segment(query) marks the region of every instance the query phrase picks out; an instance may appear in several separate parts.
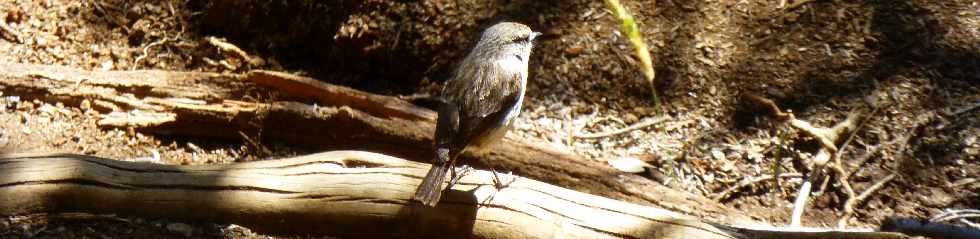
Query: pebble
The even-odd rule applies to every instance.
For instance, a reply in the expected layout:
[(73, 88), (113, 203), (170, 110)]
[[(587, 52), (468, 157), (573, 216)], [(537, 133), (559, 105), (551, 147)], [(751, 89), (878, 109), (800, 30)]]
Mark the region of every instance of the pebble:
[(166, 226), (166, 229), (172, 232), (180, 234), (186, 237), (190, 237), (193, 235), (193, 231), (194, 229), (190, 225), (182, 223), (171, 223)]
[(627, 124), (632, 124), (636, 123), (639, 119), (635, 114), (631, 113), (626, 113), (623, 117), (623, 121)]

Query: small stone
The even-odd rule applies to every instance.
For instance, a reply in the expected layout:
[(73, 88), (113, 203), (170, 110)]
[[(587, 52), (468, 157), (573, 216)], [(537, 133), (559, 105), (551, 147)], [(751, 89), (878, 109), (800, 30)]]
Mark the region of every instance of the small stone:
[(102, 55), (102, 52), (98, 44), (91, 44), (89, 48), (89, 50), (92, 56), (94, 57), (98, 57)]
[(920, 196), (920, 202), (924, 205), (931, 207), (937, 208), (941, 208), (948, 207), (950, 203), (954, 202), (955, 198), (942, 189), (936, 188), (930, 188), (929, 191), (928, 196)]
[(80, 103), (79, 107), (82, 111), (86, 111), (92, 109), (91, 106), (91, 101), (87, 100), (89, 99), (85, 99)]
[(172, 232), (180, 234), (186, 237), (191, 237), (194, 229), (190, 225), (182, 223), (171, 223), (166, 226), (167, 230), (168, 230)]
[(564, 50), (567, 55), (572, 57), (577, 56), (583, 53), (584, 52), (584, 48), (580, 46), (572, 46), (565, 48), (565, 50)]
[(44, 104), (37, 110), (43, 115), (49, 116), (53, 116), (56, 113), (57, 109), (55, 106), (48, 104)]
[(623, 172), (632, 173), (641, 173), (645, 171), (645, 168), (653, 168), (653, 166), (637, 158), (633, 157), (624, 157), (606, 161), (609, 165)]
[(623, 121), (627, 124), (632, 124), (636, 123), (639, 119), (635, 114), (631, 113), (626, 113), (623, 117)]
[(107, 71), (112, 70), (114, 66), (114, 62), (111, 60), (106, 60), (101, 64), (100, 69), (103, 71)]
[(35, 45), (39, 47), (45, 47), (48, 41), (42, 36), (37, 36), (34, 41)]
[(711, 151), (711, 153), (712, 157), (716, 160), (723, 160), (726, 158), (724, 153), (719, 149), (715, 148), (714, 147)]

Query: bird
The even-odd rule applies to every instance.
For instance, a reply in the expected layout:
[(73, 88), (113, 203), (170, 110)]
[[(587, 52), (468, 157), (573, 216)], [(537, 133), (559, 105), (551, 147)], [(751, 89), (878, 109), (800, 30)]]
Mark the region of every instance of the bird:
[[(414, 195), (414, 199), (427, 206), (434, 207), (441, 197), (442, 188), (447, 172), (452, 169), (452, 179), (447, 187), (451, 189), (456, 179), (455, 165), (459, 155), (465, 151), (481, 153), (490, 149), (493, 144), (499, 141), (513, 125), (521, 110), (527, 84), (529, 59), (534, 40), (543, 33), (533, 31), (526, 25), (514, 22), (499, 22), (484, 30), (477, 44), (459, 64), (444, 86), (439, 99), (438, 117), (434, 137), (435, 156), (431, 167)], [(495, 170), (491, 168), (497, 188), (502, 187)]]

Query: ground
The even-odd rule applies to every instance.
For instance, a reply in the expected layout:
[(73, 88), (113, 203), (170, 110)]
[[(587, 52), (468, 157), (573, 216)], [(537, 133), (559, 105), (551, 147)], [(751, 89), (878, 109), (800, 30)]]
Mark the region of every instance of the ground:
[[(966, 0), (840, 1), (724, 1), (652, 0), (624, 1), (639, 23), (655, 63), (657, 93), (663, 105), (657, 109), (618, 23), (601, 1), (570, 0), (530, 1), (333, 1), (112, 1), (17, 0), (0, 2), (0, 21), (15, 33), (0, 33), (0, 61), (61, 65), (93, 70), (161, 69), (187, 71), (240, 72), (250, 69), (272, 69), (308, 75), (325, 81), (388, 95), (433, 94), (486, 26), (501, 20), (519, 21), (547, 34), (535, 45), (525, 109), (514, 133), (603, 162), (634, 158), (653, 164), (669, 186), (712, 198), (742, 180), (779, 173), (808, 172), (807, 162), (821, 146), (746, 99), (747, 94), (768, 98), (800, 119), (827, 128), (860, 111), (868, 117), (839, 156), (857, 194), (892, 174), (897, 176), (857, 206), (849, 227), (875, 227), (888, 216), (927, 218), (949, 209), (980, 208), (980, 109), (980, 2)], [(127, 160), (174, 164), (203, 164), (275, 158), (318, 151), (287, 145), (162, 136), (95, 126), (99, 114), (88, 107), (22, 98), (5, 92), (0, 102), (0, 144), (5, 152), (62, 151)], [(197, 237), (263, 237), (238, 226), (156, 219), (118, 218), (110, 215), (56, 216), (33, 215), (5, 218), (0, 225), (5, 238), (73, 233), (80, 236), (169, 237), (187, 233)], [(786, 225), (801, 179), (787, 178), (777, 182), (761, 182), (717, 200), (764, 222)], [(841, 217), (847, 194), (835, 180), (817, 189), (803, 218), (805, 226), (833, 227)], [(668, 119), (661, 124), (593, 140), (574, 136), (622, 128), (657, 116), (659, 112)], [(207, 39), (212, 36), (225, 39), (261, 60), (247, 63), (219, 52)]]

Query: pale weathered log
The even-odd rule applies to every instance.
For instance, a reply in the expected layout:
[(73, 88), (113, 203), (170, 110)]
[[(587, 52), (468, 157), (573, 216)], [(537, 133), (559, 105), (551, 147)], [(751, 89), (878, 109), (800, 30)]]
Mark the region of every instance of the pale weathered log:
[(461, 238), (465, 237), (488, 238), (736, 238), (724, 231), (690, 217), (659, 209), (622, 202), (577, 192), (525, 178), (515, 177), (509, 186), (497, 192), (488, 171), (474, 171), (465, 175), (457, 186), (447, 193), (435, 209), (410, 201), (415, 188), (426, 171), (428, 165), (373, 153), (354, 151), (335, 151), (287, 159), (204, 166), (181, 166), (128, 162), (72, 154), (13, 154), (0, 156), (0, 214), (7, 216), (40, 213), (79, 212), (208, 221), (241, 224), (260, 232), (297, 235), (320, 234), (357, 238)]
[[(432, 156), (431, 145), (434, 126), (434, 112), (409, 104), (394, 97), (375, 95), (298, 76), (260, 71), (244, 75), (232, 75), (208, 73), (153, 71), (122, 71), (94, 72), (63, 67), (0, 62), (0, 89), (6, 95), (17, 95), (74, 104), (89, 100), (104, 110), (140, 110), (121, 113), (104, 112), (100, 124), (107, 127), (130, 127), (149, 133), (240, 139), (242, 134), (322, 150), (338, 150), (353, 149), (383, 153), (427, 163)], [(682, 211), (718, 222), (735, 224), (753, 221), (735, 210), (701, 196), (669, 188), (640, 176), (622, 173), (600, 162), (589, 160), (510, 135), (486, 155), (464, 154), (462, 162), (480, 167), (492, 166), (501, 171), (507, 171), (575, 190), (640, 204), (654, 205), (674, 211)], [(318, 106), (288, 101), (266, 103), (252, 102), (245, 96), (267, 91), (255, 84), (278, 88), (293, 97), (308, 97), (318, 102)]]
[(52, 96), (61, 95), (86, 96), (94, 98), (105, 97), (123, 97), (128, 94), (135, 98), (142, 98), (143, 96), (184, 98), (211, 101), (217, 101), (239, 97), (247, 88), (247, 82), (235, 79), (236, 75), (227, 75), (215, 73), (195, 72), (177, 72), (157, 70), (125, 71), (89, 71), (59, 66), (0, 62), (0, 74), (3, 84), (4, 91), (16, 91), (22, 93), (48, 94)]

